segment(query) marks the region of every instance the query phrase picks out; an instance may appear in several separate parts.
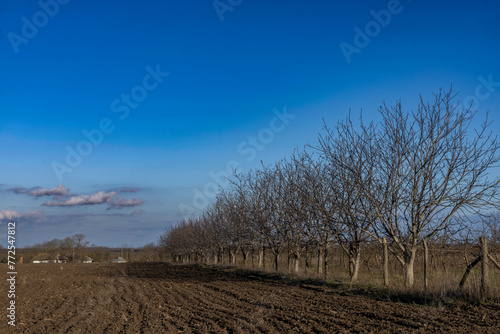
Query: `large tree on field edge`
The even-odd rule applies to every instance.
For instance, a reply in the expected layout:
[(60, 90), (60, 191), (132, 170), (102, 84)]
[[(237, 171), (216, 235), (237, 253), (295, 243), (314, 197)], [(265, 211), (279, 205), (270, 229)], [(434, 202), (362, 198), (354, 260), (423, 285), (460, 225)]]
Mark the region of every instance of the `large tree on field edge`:
[(459, 102), (455, 102), (451, 89), (447, 92), (439, 91), (431, 102), (424, 102), (421, 96), (417, 111), (403, 112), (400, 101), (391, 107), (385, 104), (378, 110), (383, 118), (377, 139), (379, 156), (377, 157), (375, 171), (364, 189), (374, 213), (376, 232), (379, 237), (386, 236), (392, 241), (392, 252), (403, 266), (405, 275), (405, 287), (412, 287), (414, 283), (414, 266), (417, 248), (426, 238), (430, 238), (448, 225), (453, 218), (473, 214), (484, 213), (498, 206), (500, 178), (492, 176), (493, 169), (497, 167), (500, 159), (498, 154), (499, 144), (496, 137), (490, 132), (487, 117), (479, 128), (472, 129), (472, 123), (476, 112), (469, 107), (460, 109)]

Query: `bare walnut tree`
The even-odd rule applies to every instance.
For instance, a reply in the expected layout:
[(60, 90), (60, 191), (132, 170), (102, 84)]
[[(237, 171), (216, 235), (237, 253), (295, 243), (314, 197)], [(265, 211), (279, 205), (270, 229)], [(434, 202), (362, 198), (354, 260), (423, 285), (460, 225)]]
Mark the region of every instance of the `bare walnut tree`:
[(493, 178), (490, 174), (493, 168), (497, 166), (500, 159), (498, 155), (499, 143), (488, 130), (490, 124), (486, 118), (479, 130), (472, 129), (472, 123), (475, 113), (471, 109), (459, 110), (458, 103), (453, 103), (452, 91), (446, 92), (440, 90), (434, 97), (433, 102), (425, 103), (421, 96), (417, 111), (409, 113), (403, 111), (400, 102), (391, 108), (384, 104), (379, 110), (383, 119), (379, 135), (379, 155), (372, 183), (365, 186), (365, 195), (370, 202), (376, 221), (376, 230), (379, 237), (387, 236), (393, 243), (393, 253), (403, 266), (405, 273), (405, 287), (412, 287), (414, 283), (414, 264), (417, 248), (425, 239), (433, 236), (447, 226), (453, 218), (465, 215), (483, 213), (498, 206), (500, 178)]
[(371, 183), (378, 155), (376, 128), (373, 124), (366, 126), (362, 123), (361, 130), (357, 132), (349, 117), (345, 120), (338, 123), (335, 129), (331, 129), (325, 124), (323, 129), (324, 133), (319, 136), (319, 145), (313, 148), (321, 154), (321, 161), (324, 166), (324, 175), (322, 180), (330, 189), (330, 201), (335, 214), (331, 213), (326, 214), (331, 220), (335, 215), (337, 223), (331, 226), (330, 230), (335, 231), (334, 235), (342, 249), (348, 255), (350, 266), (350, 276), (352, 283), (357, 280), (361, 263), (361, 245), (366, 242), (373, 224), (371, 203), (366, 199), (365, 188)]

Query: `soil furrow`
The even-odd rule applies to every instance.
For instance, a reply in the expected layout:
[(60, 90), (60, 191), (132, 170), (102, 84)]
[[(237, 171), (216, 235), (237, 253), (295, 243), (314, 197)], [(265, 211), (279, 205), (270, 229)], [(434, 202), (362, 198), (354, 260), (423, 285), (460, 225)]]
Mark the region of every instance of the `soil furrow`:
[[(131, 263), (127, 264), (65, 264), (61, 265), (39, 264), (19, 264), (16, 292), (17, 311), (16, 318), (17, 327), (9, 332), (30, 333), (256, 333), (422, 333), (463, 332), (494, 333), (498, 331), (500, 320), (500, 305), (436, 307), (419, 306), (371, 299), (349, 295), (339, 295), (332, 287), (313, 288), (290, 284), (281, 279), (242, 274), (216, 268), (188, 265), (184, 266), (159, 263)], [(0, 290), (0, 301), (4, 306), (8, 302), (5, 283)], [(7, 333), (6, 322), (0, 325), (0, 333)]]

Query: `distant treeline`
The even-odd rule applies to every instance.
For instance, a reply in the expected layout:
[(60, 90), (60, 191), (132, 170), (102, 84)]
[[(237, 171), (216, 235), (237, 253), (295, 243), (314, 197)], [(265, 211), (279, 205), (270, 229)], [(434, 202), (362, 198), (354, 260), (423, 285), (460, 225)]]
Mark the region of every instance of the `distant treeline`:
[[(52, 261), (58, 260), (62, 262), (82, 262), (91, 258), (92, 262), (110, 262), (113, 258), (122, 257), (128, 262), (134, 262), (138, 261), (143, 262), (160, 261), (160, 255), (158, 247), (153, 242), (142, 247), (136, 248), (129, 247), (126, 245), (120, 248), (99, 246), (90, 243), (83, 234), (74, 234), (76, 235), (66, 237), (62, 239), (55, 238), (49, 241), (34, 244), (34, 245), (16, 249), (16, 260), (28, 263), (35, 261), (47, 260)], [(0, 262), (6, 262), (6, 258), (2, 255)]]

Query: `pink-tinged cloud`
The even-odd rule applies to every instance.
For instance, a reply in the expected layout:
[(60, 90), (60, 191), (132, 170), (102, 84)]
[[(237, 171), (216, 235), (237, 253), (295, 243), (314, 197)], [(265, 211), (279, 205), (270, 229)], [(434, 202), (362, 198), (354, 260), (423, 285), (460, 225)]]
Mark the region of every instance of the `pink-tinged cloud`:
[(54, 201), (52, 202), (48, 201), (42, 204), (44, 206), (70, 206), (93, 205), (106, 203), (110, 203), (116, 194), (116, 192), (112, 192), (106, 193), (104, 191), (100, 191), (100, 192), (90, 195), (73, 196), (66, 200), (60, 201)]
[(3, 210), (1, 211), (0, 212), (0, 222), (4, 222), (17, 221), (27, 220), (35, 222), (41, 222), (46, 221), (46, 218), (44, 214), (41, 210), (32, 211), (27, 213), (21, 213), (16, 211), (10, 210)]
[(58, 187), (52, 188), (50, 189), (38, 187), (28, 188), (19, 187), (8, 189), (8, 190), (17, 194), (26, 194), (34, 197), (49, 196), (59, 196), (68, 195), (70, 190), (63, 185), (58, 185)]
[(68, 195), (70, 190), (63, 185), (59, 184), (58, 187), (50, 189), (44, 189), (44, 188), (28, 192), (32, 196), (38, 197), (41, 196), (55, 196)]
[(125, 199), (122, 197), (120, 197), (115, 200), (111, 202), (110, 201), (110, 205), (107, 210), (109, 210), (115, 208), (117, 209), (121, 209), (125, 207), (139, 206), (139, 205), (143, 204), (143, 201), (139, 199), (135, 198), (129, 199)]

